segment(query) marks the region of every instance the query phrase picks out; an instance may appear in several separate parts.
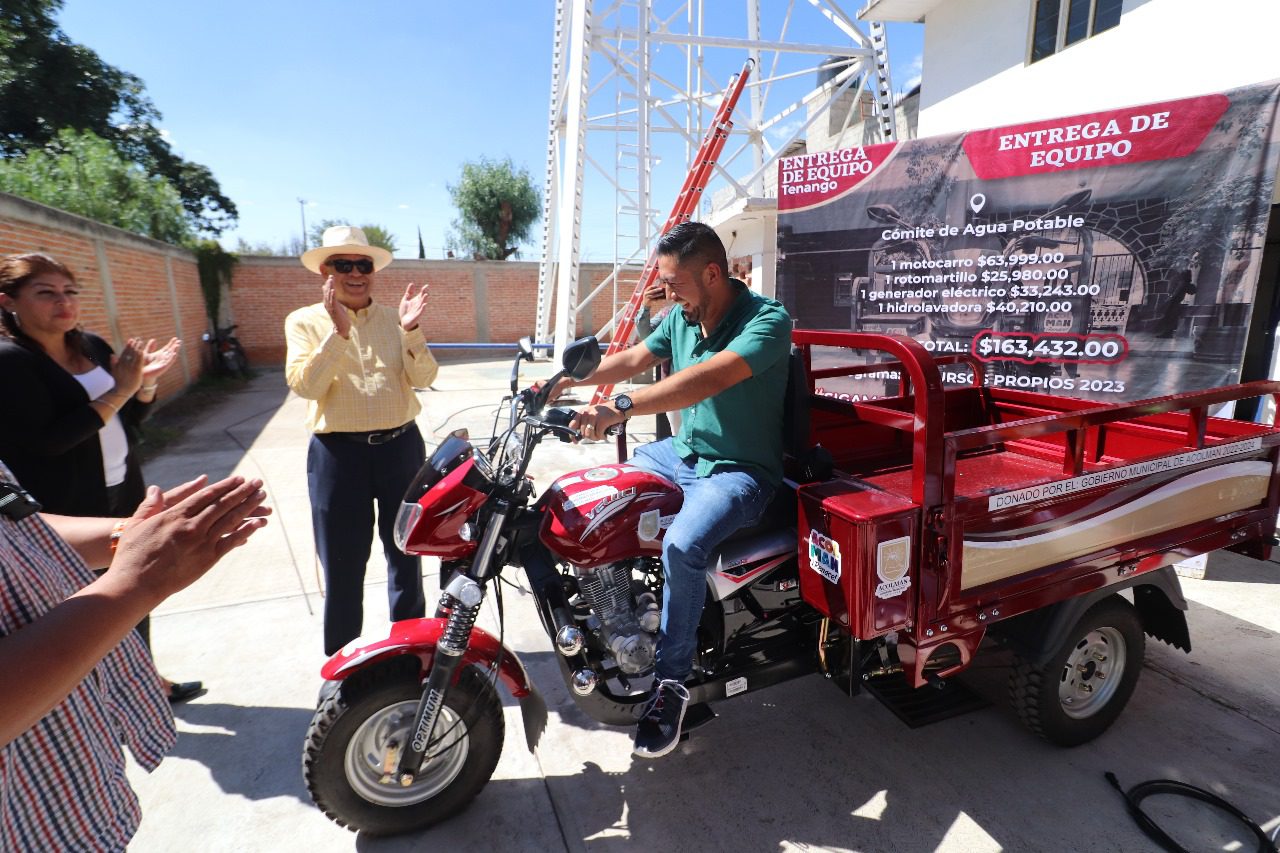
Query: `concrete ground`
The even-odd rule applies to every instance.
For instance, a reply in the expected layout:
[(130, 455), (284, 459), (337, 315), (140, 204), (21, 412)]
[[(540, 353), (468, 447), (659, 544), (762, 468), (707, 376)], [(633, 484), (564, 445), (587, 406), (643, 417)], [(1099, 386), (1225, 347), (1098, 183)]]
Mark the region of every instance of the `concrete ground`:
[[(148, 480), (168, 487), (204, 471), (215, 477), (233, 472), (265, 479), (276, 514), (269, 526), (195, 585), (167, 602), (153, 617), (153, 643), (161, 672), (176, 680), (203, 679), (209, 693), (176, 709), (180, 736), (174, 751), (153, 774), (129, 769), (145, 813), (134, 851), (395, 851), (722, 850), (745, 851), (1153, 851), (1102, 774), (1113, 770), (1126, 787), (1154, 778), (1174, 778), (1220, 793), (1270, 831), (1280, 826), (1280, 565), (1216, 554), (1204, 580), (1184, 580), (1195, 651), (1190, 656), (1154, 642), (1147, 648), (1147, 668), (1124, 715), (1103, 738), (1074, 750), (1055, 749), (1030, 735), (1003, 704), (920, 729), (909, 729), (867, 694), (849, 700), (815, 675), (719, 704), (717, 719), (662, 761), (632, 760), (629, 731), (601, 726), (578, 711), (561, 682), (550, 646), (526, 597), (508, 589), (506, 639), (527, 666), (550, 707), (549, 725), (536, 754), (525, 750), (518, 706), (505, 694), (507, 739), (495, 776), (469, 809), (430, 831), (393, 839), (364, 838), (330, 822), (311, 803), (301, 778), (302, 745), (321, 682), (321, 601), (309, 523), (302, 400), (287, 394), (281, 372), (267, 370), (146, 467)], [(489, 435), (495, 405), (507, 388), (508, 361), (446, 362), (435, 388), (423, 393), (422, 431), (431, 437), (465, 425), (473, 436)], [(1159, 820), (1171, 820), (1195, 850), (1255, 849), (1249, 840), (1191, 801), (1157, 797), (1147, 803)], [(545, 446), (535, 473), (541, 489), (558, 473), (615, 458), (612, 446)], [(386, 626), (385, 575), (375, 546), (366, 588), (366, 634)], [(979, 687), (1000, 693), (1006, 672), (998, 661), (972, 672)], [(435, 565), (425, 565), (429, 607), (436, 597)], [(551, 367), (543, 362), (526, 370), (526, 380), (547, 374)], [(497, 631), (492, 608), (481, 623)]]

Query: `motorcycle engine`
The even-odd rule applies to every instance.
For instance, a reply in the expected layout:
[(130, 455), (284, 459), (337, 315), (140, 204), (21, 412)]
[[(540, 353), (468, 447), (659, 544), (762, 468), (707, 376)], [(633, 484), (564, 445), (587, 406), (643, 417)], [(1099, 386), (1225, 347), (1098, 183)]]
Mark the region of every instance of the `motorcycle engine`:
[(652, 592), (645, 591), (637, 598), (632, 591), (630, 562), (625, 561), (589, 569), (575, 567), (579, 589), (600, 622), (598, 633), (603, 644), (613, 655), (620, 670), (628, 674), (641, 674), (653, 666), (658, 639), (657, 632), (660, 626), (660, 604)]

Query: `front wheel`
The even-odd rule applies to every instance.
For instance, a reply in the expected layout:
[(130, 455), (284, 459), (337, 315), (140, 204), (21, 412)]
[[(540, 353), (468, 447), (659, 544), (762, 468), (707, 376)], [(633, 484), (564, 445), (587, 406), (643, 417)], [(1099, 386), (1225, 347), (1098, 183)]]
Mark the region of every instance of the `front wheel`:
[(478, 670), (467, 668), (449, 690), (437, 721), (432, 746), (413, 783), (406, 788), (388, 778), (393, 746), (408, 743), (422, 689), (415, 673), (393, 668), (342, 685), (338, 690), (325, 693), (309, 727), (304, 749), (303, 771), (307, 788), (317, 806), (336, 823), (372, 835), (392, 835), (425, 828), (462, 811), (489, 781), (500, 755), (504, 737), (502, 705), (493, 686)]
[(1028, 728), (1045, 739), (1060, 746), (1077, 746), (1098, 737), (1117, 719), (1134, 691), (1143, 663), (1145, 639), (1140, 619), (1132, 605), (1118, 595), (1112, 595), (1095, 604), (1081, 616), (1063, 644), (1043, 666), (1017, 659), (1010, 682), (1011, 703)]

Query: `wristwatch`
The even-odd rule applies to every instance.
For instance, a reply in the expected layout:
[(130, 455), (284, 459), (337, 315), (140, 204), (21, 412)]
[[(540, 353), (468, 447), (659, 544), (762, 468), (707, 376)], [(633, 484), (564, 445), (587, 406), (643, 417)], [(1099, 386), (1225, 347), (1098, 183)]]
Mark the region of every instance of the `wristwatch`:
[(631, 411), (633, 407), (633, 403), (630, 397), (626, 394), (618, 394), (613, 398), (612, 402), (615, 407), (623, 417), (624, 421), (629, 419)]

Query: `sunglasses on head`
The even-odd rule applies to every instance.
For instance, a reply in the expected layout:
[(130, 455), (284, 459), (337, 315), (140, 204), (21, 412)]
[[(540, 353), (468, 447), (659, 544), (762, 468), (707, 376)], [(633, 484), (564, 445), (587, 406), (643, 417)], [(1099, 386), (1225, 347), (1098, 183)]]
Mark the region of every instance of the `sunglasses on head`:
[(326, 262), (337, 272), (345, 274), (352, 272), (353, 268), (362, 274), (371, 274), (374, 270), (374, 264), (372, 260), (366, 259), (362, 259), (354, 261), (347, 259), (331, 259)]

